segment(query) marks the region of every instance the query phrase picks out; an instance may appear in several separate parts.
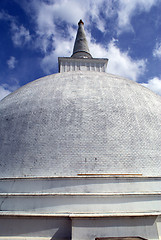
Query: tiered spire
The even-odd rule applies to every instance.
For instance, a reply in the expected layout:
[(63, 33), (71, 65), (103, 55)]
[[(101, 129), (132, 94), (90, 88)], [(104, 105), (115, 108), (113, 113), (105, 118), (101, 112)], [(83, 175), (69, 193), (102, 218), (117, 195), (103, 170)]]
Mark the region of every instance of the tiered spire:
[(90, 53), (86, 37), (84, 29), (84, 24), (82, 20), (80, 20), (78, 24), (79, 27), (78, 28), (77, 34), (74, 46), (73, 53), (71, 57), (74, 58), (92, 58), (92, 57)]

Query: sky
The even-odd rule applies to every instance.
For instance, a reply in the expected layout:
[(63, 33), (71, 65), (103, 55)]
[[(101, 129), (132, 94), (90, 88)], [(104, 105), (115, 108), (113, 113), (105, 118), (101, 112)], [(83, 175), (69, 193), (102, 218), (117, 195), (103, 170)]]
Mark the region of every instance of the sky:
[(1, 38), (0, 45), (0, 100), (7, 95), (18, 88), (34, 80), (50, 74), (58, 73), (58, 57), (71, 57), (79, 20), (83, 20), (90, 51), (94, 58), (108, 58), (109, 60), (107, 68), (107, 72), (125, 77), (137, 82), (149, 88), (161, 96), (161, 0), (0, 0), (0, 34)]

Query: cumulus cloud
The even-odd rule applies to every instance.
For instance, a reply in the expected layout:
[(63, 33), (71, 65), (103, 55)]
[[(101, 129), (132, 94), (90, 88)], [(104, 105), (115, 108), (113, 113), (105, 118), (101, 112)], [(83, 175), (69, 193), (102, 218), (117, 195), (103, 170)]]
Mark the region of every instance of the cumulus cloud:
[(11, 93), (11, 91), (7, 89), (2, 85), (0, 85), (0, 100), (1, 100), (9, 94)]
[(13, 56), (11, 56), (8, 60), (7, 62), (9, 69), (14, 69), (17, 62), (16, 58)]
[[(107, 72), (129, 78), (133, 80), (133, 81), (137, 81), (141, 75), (145, 73), (146, 67), (146, 59), (141, 59), (135, 60), (131, 58), (128, 51), (121, 51), (118, 46), (117, 48), (116, 42), (117, 41), (113, 40), (105, 47), (102, 45), (95, 42), (95, 39), (93, 39), (90, 33), (91, 32), (86, 31), (86, 34), (89, 45), (90, 51), (93, 57), (96, 58), (109, 58), (109, 62), (107, 68)], [(69, 34), (70, 32), (69, 37), (64, 37), (64, 38), (60, 35), (58, 34), (56, 39), (55, 39), (53, 43), (54, 47), (53, 51), (46, 54), (42, 60), (42, 61), (41, 65), (45, 73), (49, 74), (49, 73), (53, 72), (54, 62), (57, 62), (57, 58), (61, 56), (65, 56), (69, 57), (72, 53), (71, 51), (72, 51), (74, 43), (75, 35), (76, 34), (75, 29), (71, 28), (70, 27)]]
[(10, 21), (14, 21), (14, 17), (10, 15), (4, 11), (1, 11), (0, 14), (0, 20)]
[(146, 67), (146, 60), (144, 59), (135, 60), (130, 57), (127, 51), (126, 52), (122, 52), (117, 46), (116, 47), (113, 41), (111, 41), (108, 47), (108, 55), (110, 60), (109, 65), (109, 70), (111, 73), (118, 74), (122, 76), (127, 77), (135, 81), (137, 81), (140, 75), (144, 74)]
[(109, 62), (107, 68), (107, 72), (115, 74), (129, 78), (135, 81), (137, 81), (140, 75), (144, 74), (146, 67), (146, 61), (145, 59), (137, 60), (132, 59), (129, 55), (128, 52), (122, 52), (116, 45), (114, 40), (113, 40), (108, 44), (107, 49), (105, 48), (101, 45), (93, 43), (90, 43), (90, 45), (91, 53), (92, 53), (94, 57), (103, 58), (109, 58)]
[(102, 0), (88, 0), (88, 5), (85, 6), (85, 20), (87, 20), (88, 24), (91, 24), (91, 20), (92, 21), (96, 28), (100, 30), (103, 34), (104, 33), (107, 31), (107, 23), (108, 19), (117, 14), (116, 10), (114, 6), (115, 6), (115, 2), (118, 2), (115, 0), (108, 0), (110, 1)]
[[(46, 74), (53, 72), (53, 69), (55, 64), (60, 56), (65, 56), (69, 57), (71, 54), (71, 50), (73, 46), (72, 41), (71, 42), (69, 38), (68, 40), (63, 39), (59, 38), (61, 39), (56, 39), (58, 40), (54, 42), (55, 48), (55, 50), (54, 50), (48, 54), (46, 54), (44, 58), (42, 60), (41, 64), (42, 68)], [(63, 49), (62, 47), (63, 45)]]
[[(140, 75), (144, 74), (146, 67), (146, 59), (141, 59), (135, 60), (131, 58), (128, 51), (124, 52), (119, 49), (116, 45), (114, 40), (113, 40), (105, 47), (102, 45), (95, 42), (95, 39), (93, 39), (89, 31), (86, 29), (87, 40), (88, 40), (90, 51), (93, 57), (104, 58), (109, 58), (109, 61), (107, 71), (110, 73), (116, 74), (122, 76), (127, 77), (135, 81), (137, 81), (138, 80)], [(54, 66), (54, 62), (57, 62), (57, 58), (60, 56), (70, 56), (72, 53), (73, 46), (76, 33), (76, 29), (72, 27), (67, 28), (68, 36), (64, 35), (66, 36), (61, 35), (61, 33), (57, 32), (56, 37), (55, 39), (53, 36), (53, 40), (52, 51), (47, 52), (46, 50), (48, 45), (48, 40), (45, 37), (44, 41), (46, 39), (45, 44), (45, 55), (43, 59), (42, 60), (41, 65), (44, 71), (44, 72), (48, 74), (52, 72)]]
[[(67, 0), (56, 1), (52, 0), (48, 1), (39, 0), (35, 1), (28, 1), (24, 0), (20, 3), (23, 8), (32, 18), (32, 19), (36, 25), (35, 32), (36, 30), (36, 40), (34, 44), (39, 49), (45, 54), (43, 62), (47, 61), (51, 58), (57, 54), (54, 54), (54, 50), (57, 51), (57, 41), (62, 40), (64, 44), (64, 42), (73, 39), (73, 35), (71, 35), (71, 29), (74, 29), (76, 33), (77, 22), (81, 19), (85, 21), (87, 29), (91, 27), (91, 20), (93, 25), (103, 33), (107, 32), (106, 19), (117, 13), (112, 4), (118, 0), (109, 0), (107, 5), (107, 0), (95, 0), (77, 1), (73, 0), (65, 1)], [(60, 27), (60, 25), (64, 25), (64, 28)]]
[[(47, 26), (53, 26), (53, 22), (55, 21), (59, 21), (61, 18), (61, 21), (64, 21), (69, 23), (72, 24), (78, 21), (79, 18), (84, 17), (84, 12), (80, 2), (77, 2), (74, 0), (67, 1), (63, 0), (61, 1), (56, 1), (58, 2), (52, 1), (52, 3), (48, 4), (46, 2), (42, 2), (40, 3), (39, 8), (37, 12), (37, 17), (38, 15), (37, 21), (41, 29)], [(71, 11), (72, 8), (75, 11)]]
[(31, 36), (29, 30), (26, 29), (23, 25), (19, 25), (17, 22), (17, 19), (13, 16), (12, 16), (7, 13), (3, 11), (1, 11), (0, 14), (0, 20), (2, 20), (6, 21), (10, 23), (11, 33), (12, 33), (11, 37), (14, 44), (18, 46), (22, 46), (27, 43), (31, 40)]
[[(62, 56), (70, 56), (73, 48), (74, 40), (76, 32), (76, 26), (78, 21), (82, 18), (86, 23), (86, 31), (89, 42), (91, 38), (90, 34), (87, 30), (91, 21), (94, 23), (95, 27), (104, 33), (106, 26), (106, 19), (102, 17), (100, 13), (104, 13), (105, 16), (110, 16), (115, 12), (112, 8), (112, 0), (109, 1), (109, 5), (106, 0), (86, 0), (85, 4), (82, 4), (82, 2), (73, 0), (68, 1), (64, 0), (58, 1), (56, 2), (51, 0), (50, 2), (44, 1), (29, 2), (25, 1), (25, 7), (27, 3), (29, 14), (31, 14), (31, 9), (34, 10), (33, 18), (36, 23), (37, 27), (36, 32), (37, 36), (37, 40), (35, 43), (35, 47), (40, 48), (44, 56), (41, 63), (41, 66), (45, 73), (51, 73), (55, 62), (57, 62), (57, 57)], [(65, 29), (59, 28), (59, 22), (66, 24)], [(99, 45), (95, 43), (94, 47), (99, 48)], [(97, 52), (93, 57), (97, 56)]]
[(137, 12), (147, 12), (161, 0), (118, 0), (84, 0), (80, 1), (70, 0), (64, 0), (56, 1), (52, 0), (48, 1), (43, 0), (31, 1), (24, 0), (20, 3), (23, 6), (24, 10), (31, 14), (32, 10), (32, 18), (37, 22), (38, 30), (41, 32), (45, 32), (49, 35), (55, 31), (55, 24), (60, 22), (58, 21), (63, 21), (69, 24), (75, 25), (81, 17), (88, 25), (92, 21), (99, 30), (103, 33), (108, 32), (107, 24), (108, 20), (115, 16), (118, 20), (118, 27), (120, 32), (121, 32), (133, 29), (130, 22), (133, 15)]
[(29, 30), (28, 30), (22, 25), (19, 26), (14, 22), (11, 23), (12, 39), (14, 44), (18, 46), (21, 46), (27, 43), (31, 40), (31, 36), (29, 32)]
[[(108, 64), (108, 72), (130, 78), (135, 81), (138, 81), (140, 75), (144, 74), (146, 66), (146, 59), (132, 59), (128, 51), (121, 51), (114, 41), (107, 43), (106, 48), (100, 44), (96, 43), (90, 34), (91, 30), (91, 25), (98, 29), (104, 34), (107, 30), (107, 25), (108, 19), (112, 16), (118, 17), (118, 24), (121, 31), (129, 29), (131, 17), (135, 14), (136, 10), (148, 12), (159, 0), (132, 0), (134, 1), (126, 0), (109, 0), (108, 2), (105, 0), (95, 0), (77, 1), (73, 0), (65, 1), (67, 0), (56, 1), (52, 0), (48, 1), (24, 1), (25, 3), (23, 7), (33, 19), (36, 26), (37, 41), (35, 41), (35, 47), (40, 49), (44, 55), (41, 62), (41, 66), (45, 73), (51, 73), (54, 66), (57, 62), (57, 57), (62, 56), (70, 56), (73, 48), (73, 45), (76, 32), (76, 25), (81, 17), (85, 22), (86, 32), (91, 52), (94, 57), (98, 57), (109, 58), (110, 60)], [(64, 28), (60, 27), (59, 24), (64, 24)], [(31, 8), (32, 10), (32, 16), (31, 13)]]
[(158, 94), (161, 95), (161, 79), (157, 78), (159, 77), (155, 77), (151, 79), (147, 82), (149, 83), (142, 83), (142, 85), (148, 88)]
[(19, 82), (17, 79), (13, 78), (11, 78), (10, 81), (12, 81), (12, 84), (9, 84), (5, 83), (0, 85), (0, 100), (1, 100), (5, 97), (12, 92), (16, 90), (20, 87)]
[(157, 43), (153, 52), (153, 56), (158, 58), (161, 59), (161, 42), (157, 42)]
[(21, 5), (30, 15), (32, 10), (35, 13), (31, 15), (37, 23), (39, 31), (45, 32), (49, 34), (54, 32), (56, 23), (59, 23), (59, 21), (63, 21), (69, 24), (77, 25), (75, 24), (80, 20), (78, 19), (83, 19), (87, 23), (94, 22), (96, 28), (97, 28), (101, 31), (105, 31), (106, 25), (106, 19), (111, 17), (112, 15), (116, 14), (116, 10), (113, 7), (114, 2), (117, 2), (117, 0), (108, 0), (108, 2), (105, 0), (90, 0), (82, 1), (68, 0), (53, 1), (55, 0), (45, 1), (40, 0), (34, 1), (28, 1), (24, 0), (23, 3), (21, 1)]
[(158, 2), (158, 0), (125, 0), (120, 0), (119, 3), (118, 20), (119, 32), (127, 31), (132, 30), (132, 27), (130, 22), (132, 17), (135, 13), (139, 11), (142, 12), (146, 12), (150, 11), (151, 7), (156, 5)]

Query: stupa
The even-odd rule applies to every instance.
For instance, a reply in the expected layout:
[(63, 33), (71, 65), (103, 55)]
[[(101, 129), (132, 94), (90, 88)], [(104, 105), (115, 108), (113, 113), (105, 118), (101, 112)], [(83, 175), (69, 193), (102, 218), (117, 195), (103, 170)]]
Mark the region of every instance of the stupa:
[(0, 104), (0, 239), (70, 239), (74, 240), (113, 239), (160, 239), (161, 235), (161, 112), (161, 97), (137, 83), (119, 76), (106, 73), (108, 59), (102, 59), (94, 58), (90, 53), (84, 30), (84, 23), (80, 19), (72, 57), (59, 57), (59, 73), (50, 75), (34, 81), (22, 87), (2, 100)]

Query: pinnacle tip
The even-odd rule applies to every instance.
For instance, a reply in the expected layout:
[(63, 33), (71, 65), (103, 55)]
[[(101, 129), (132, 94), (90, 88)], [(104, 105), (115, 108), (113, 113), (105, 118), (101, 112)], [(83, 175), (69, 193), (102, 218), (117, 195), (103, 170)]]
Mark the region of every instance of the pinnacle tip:
[(78, 24), (78, 25), (83, 24), (84, 26), (84, 22), (82, 20), (81, 18)]

